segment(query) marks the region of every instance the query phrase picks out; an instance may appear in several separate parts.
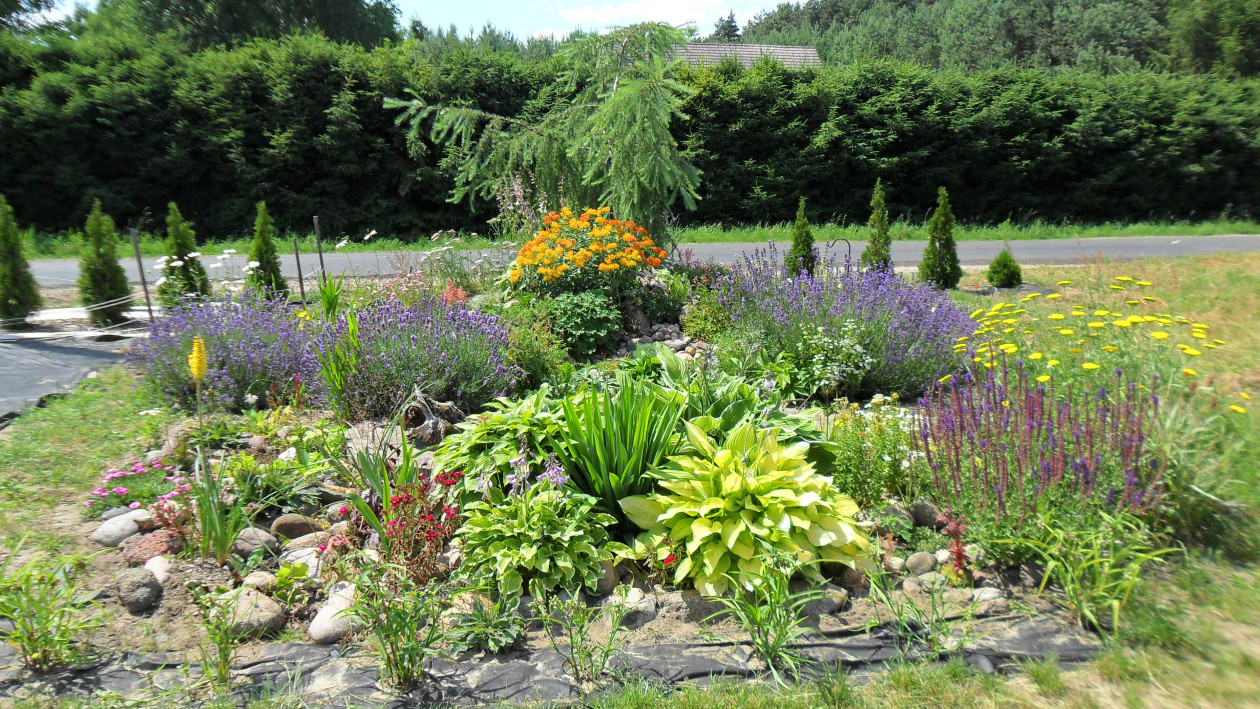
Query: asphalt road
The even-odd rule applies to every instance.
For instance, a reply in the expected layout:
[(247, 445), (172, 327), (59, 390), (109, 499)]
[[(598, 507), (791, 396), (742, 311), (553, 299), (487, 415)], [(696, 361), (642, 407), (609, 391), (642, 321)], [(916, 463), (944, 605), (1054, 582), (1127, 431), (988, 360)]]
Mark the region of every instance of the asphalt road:
[[(1010, 242), (1011, 251), (1021, 264), (1073, 264), (1096, 259), (1130, 260), (1154, 257), (1172, 257), (1234, 251), (1260, 251), (1260, 235), (1229, 235), (1225, 236), (1164, 237), (1107, 237), (1072, 240), (1022, 240)], [(398, 271), (399, 256), (388, 252), (348, 253), (325, 253), (325, 267), (332, 274), (346, 273), (362, 276), (385, 275)], [(30, 265), (38, 283), (43, 287), (73, 286), (78, 274), (77, 260), (33, 260)], [(690, 250), (695, 259), (731, 263), (742, 254), (765, 246), (753, 243), (681, 244), (679, 250)], [(1002, 242), (985, 241), (958, 243), (959, 258), (964, 265), (987, 264), (1003, 247)], [(897, 266), (912, 266), (918, 264), (926, 241), (902, 241), (893, 243), (893, 258)], [(293, 255), (282, 255), (282, 270), (286, 277), (297, 278), (297, 270)], [(302, 254), (303, 272), (309, 277), (318, 267), (316, 254)], [(146, 262), (146, 276), (151, 284), (161, 274), (151, 268), (156, 259), (148, 258)], [(134, 260), (124, 262), (130, 281), (139, 283), (139, 279)], [(238, 271), (244, 263), (244, 257), (237, 256), (226, 264), (226, 270)], [(845, 253), (845, 243), (839, 242), (829, 249), (821, 244), (828, 253)], [(863, 244), (855, 241), (852, 246), (854, 259), (860, 255)], [(404, 252), (404, 256), (414, 263), (422, 252)], [(780, 254), (786, 252), (788, 244), (779, 241)], [(218, 263), (214, 258), (205, 258), (207, 264)], [(469, 252), (473, 258), (481, 254)]]

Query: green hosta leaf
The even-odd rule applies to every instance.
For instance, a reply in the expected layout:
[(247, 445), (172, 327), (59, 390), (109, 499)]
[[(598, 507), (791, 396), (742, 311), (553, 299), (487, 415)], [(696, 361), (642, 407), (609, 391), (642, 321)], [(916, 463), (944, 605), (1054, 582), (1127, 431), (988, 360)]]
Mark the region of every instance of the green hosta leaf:
[(656, 525), (658, 517), (664, 512), (665, 506), (644, 496), (633, 496), (620, 500), (619, 505), (633, 523), (643, 529), (649, 529)]

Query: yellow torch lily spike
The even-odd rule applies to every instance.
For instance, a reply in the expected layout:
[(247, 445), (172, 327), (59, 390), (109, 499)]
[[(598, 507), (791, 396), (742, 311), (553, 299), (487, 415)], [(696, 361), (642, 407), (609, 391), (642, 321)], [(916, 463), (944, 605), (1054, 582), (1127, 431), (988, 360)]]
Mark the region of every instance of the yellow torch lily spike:
[(207, 355), (204, 340), (200, 336), (193, 339), (192, 350), (188, 358), (189, 369), (194, 380), (197, 385), (201, 384), (205, 377), (207, 369)]

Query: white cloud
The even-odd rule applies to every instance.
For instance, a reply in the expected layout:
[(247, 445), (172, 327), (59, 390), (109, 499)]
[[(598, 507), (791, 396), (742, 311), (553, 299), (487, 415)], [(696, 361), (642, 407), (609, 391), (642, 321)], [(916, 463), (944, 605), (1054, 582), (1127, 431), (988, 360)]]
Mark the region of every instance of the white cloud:
[(700, 34), (707, 35), (712, 29), (714, 23), (733, 9), (741, 26), (759, 9), (760, 5), (734, 6), (727, 0), (624, 0), (620, 2), (561, 6), (559, 13), (562, 18), (582, 27), (604, 27), (646, 21), (660, 21), (675, 25), (690, 23), (695, 25)]

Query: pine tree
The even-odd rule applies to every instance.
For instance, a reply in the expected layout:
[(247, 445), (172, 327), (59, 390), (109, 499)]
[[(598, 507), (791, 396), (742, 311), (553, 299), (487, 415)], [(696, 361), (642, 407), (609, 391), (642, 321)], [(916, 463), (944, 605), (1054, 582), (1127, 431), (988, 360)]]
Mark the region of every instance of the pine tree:
[(4, 196), (0, 194), (0, 321), (22, 320), (39, 308), (42, 302), (37, 285), (22, 251), (21, 237), (11, 209)]
[(997, 255), (988, 268), (987, 277), (990, 284), (997, 288), (1015, 288), (1022, 284), (1022, 270), (1010, 251), (1009, 245)]
[(288, 286), (281, 272), (280, 260), (272, 237), (274, 230), (272, 221), (266, 209), (265, 201), (258, 201), (257, 206), (257, 216), (255, 226), (254, 238), (249, 257), (250, 263), (257, 263), (249, 273), (247, 280), (249, 286), (270, 297), (288, 294)]
[(868, 268), (887, 270), (893, 268), (891, 253), (891, 240), (889, 220), (885, 202), (885, 195), (881, 180), (877, 179), (871, 201), (872, 213), (868, 223), (871, 234), (861, 257), (861, 263)]
[[(100, 201), (96, 200), (86, 222), (84, 238), (84, 249), (81, 257), (78, 286), (83, 303), (90, 308), (87, 313), (94, 323), (105, 325), (117, 324), (126, 320), (125, 313), (130, 306), (129, 298), (131, 291), (124, 270), (118, 262), (116, 253), (117, 235), (112, 218), (103, 213)], [(90, 307), (107, 302), (113, 303), (103, 307)]]
[(184, 220), (175, 203), (171, 202), (168, 207), (166, 252), (167, 260), (163, 278), (159, 281), (158, 290), (159, 297), (164, 306), (171, 307), (178, 305), (181, 299), (187, 296), (209, 296), (211, 292), (211, 284), (207, 274), (197, 257), (195, 235), (189, 223)]
[(789, 275), (794, 277), (804, 272), (812, 276), (816, 265), (817, 255), (809, 222), (805, 214), (806, 198), (800, 197), (796, 219), (793, 228), (792, 244), (785, 260), (785, 268)]
[(947, 191), (942, 186), (938, 192), (938, 205), (928, 223), (928, 241), (919, 270), (919, 279), (939, 289), (946, 290), (956, 287), (962, 277), (962, 273), (953, 236), (955, 220), (950, 207)]
[(721, 19), (715, 23), (715, 28), (709, 39), (710, 42), (728, 43), (738, 43), (740, 40), (740, 34), (739, 27), (734, 17), (733, 10), (726, 17)]

